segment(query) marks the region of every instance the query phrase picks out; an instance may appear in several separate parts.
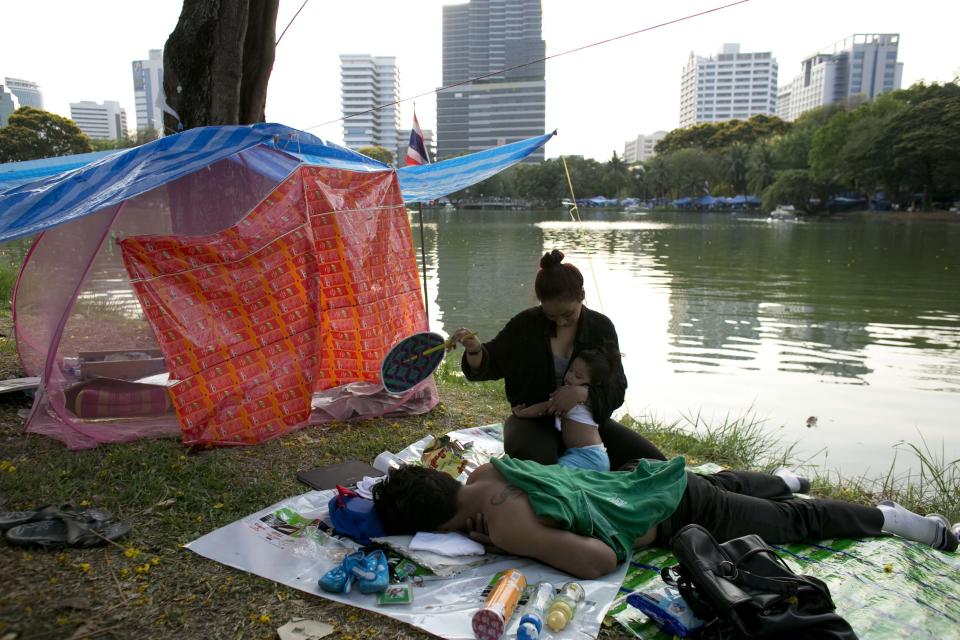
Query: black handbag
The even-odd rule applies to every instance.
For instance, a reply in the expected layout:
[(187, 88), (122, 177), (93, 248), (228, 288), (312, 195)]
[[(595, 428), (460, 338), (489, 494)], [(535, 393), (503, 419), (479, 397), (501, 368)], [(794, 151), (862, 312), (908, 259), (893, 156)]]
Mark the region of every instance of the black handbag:
[(671, 547), (679, 565), (663, 569), (661, 575), (665, 582), (677, 587), (681, 595), (696, 615), (707, 623), (708, 636), (723, 638), (776, 638), (780, 640), (857, 640), (856, 636), (849, 624), (837, 613), (827, 585), (817, 578), (794, 573), (778, 554), (757, 535), (748, 535), (719, 544), (707, 530), (694, 523), (679, 530), (671, 539)]

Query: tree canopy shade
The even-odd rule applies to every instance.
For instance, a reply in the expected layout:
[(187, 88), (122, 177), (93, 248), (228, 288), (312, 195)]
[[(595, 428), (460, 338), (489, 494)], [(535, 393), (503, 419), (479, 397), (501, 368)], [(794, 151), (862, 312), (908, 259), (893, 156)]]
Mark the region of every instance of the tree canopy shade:
[(662, 140), (658, 141), (655, 147), (657, 153), (667, 153), (689, 148), (697, 148), (707, 150), (720, 150), (735, 144), (751, 145), (758, 140), (785, 133), (790, 130), (791, 125), (777, 117), (758, 114), (745, 121), (736, 119), (712, 123), (705, 123), (669, 132)]
[(365, 146), (356, 150), (360, 153), (388, 165), (393, 165), (393, 153), (384, 147), (380, 146)]
[(29, 107), (21, 107), (9, 117), (7, 126), (0, 128), (0, 162), (14, 162), (85, 153), (93, 150), (90, 140), (77, 126), (73, 121), (49, 112)]
[(164, 50), (164, 87), (167, 103), (178, 115), (180, 122), (168, 112), (163, 116), (166, 133), (208, 125), (251, 124), (265, 121), (265, 106), (268, 84), (274, 61), (278, 0), (184, 0), (183, 8), (176, 27), (167, 40)]

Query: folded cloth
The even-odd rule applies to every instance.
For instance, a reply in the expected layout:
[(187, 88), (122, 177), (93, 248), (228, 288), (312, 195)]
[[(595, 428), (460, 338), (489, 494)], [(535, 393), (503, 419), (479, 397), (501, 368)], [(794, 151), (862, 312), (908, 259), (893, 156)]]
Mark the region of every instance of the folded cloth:
[(427, 551), (446, 556), (454, 557), (462, 556), (485, 555), (485, 550), (483, 545), (459, 533), (440, 533), (418, 532), (410, 543), (410, 549), (416, 551)]
[(368, 499), (373, 499), (372, 492), (374, 486), (385, 479), (386, 479), (387, 475), (373, 477), (369, 476), (364, 476), (356, 485), (356, 493), (362, 497)]

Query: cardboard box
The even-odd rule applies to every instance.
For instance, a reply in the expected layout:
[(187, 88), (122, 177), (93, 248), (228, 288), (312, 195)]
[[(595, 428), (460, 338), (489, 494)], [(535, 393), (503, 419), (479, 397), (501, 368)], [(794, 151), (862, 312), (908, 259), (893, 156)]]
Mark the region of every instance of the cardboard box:
[(78, 353), (80, 379), (85, 380), (100, 377), (131, 380), (167, 371), (160, 349), (127, 349), (125, 350), (93, 351), (82, 352)]

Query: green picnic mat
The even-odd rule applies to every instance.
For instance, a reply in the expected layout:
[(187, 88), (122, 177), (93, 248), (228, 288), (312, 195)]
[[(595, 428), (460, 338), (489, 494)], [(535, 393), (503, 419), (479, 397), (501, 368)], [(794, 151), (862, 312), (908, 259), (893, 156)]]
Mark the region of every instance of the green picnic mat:
[[(827, 582), (839, 614), (849, 622), (861, 640), (909, 640), (960, 638), (960, 554), (936, 551), (924, 545), (895, 537), (884, 537), (860, 540), (840, 539), (814, 544), (779, 545), (775, 547), (795, 572), (815, 576)], [(635, 553), (620, 593), (608, 613), (608, 620), (613, 619), (642, 640), (670, 640), (673, 636), (662, 632), (638, 610), (626, 604), (628, 593), (661, 587), (660, 569), (677, 563), (671, 553), (661, 549), (647, 548)]]

